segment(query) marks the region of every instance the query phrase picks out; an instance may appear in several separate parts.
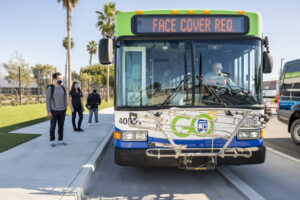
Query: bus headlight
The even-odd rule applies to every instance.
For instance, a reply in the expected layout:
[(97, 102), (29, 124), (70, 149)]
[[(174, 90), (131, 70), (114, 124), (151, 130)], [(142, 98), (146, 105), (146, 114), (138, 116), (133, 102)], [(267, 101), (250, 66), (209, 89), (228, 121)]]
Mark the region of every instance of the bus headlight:
[(147, 131), (124, 131), (123, 134), (123, 140), (126, 141), (147, 141)]
[(237, 135), (237, 139), (240, 140), (253, 140), (260, 139), (260, 130), (254, 129), (250, 130), (252, 129), (240, 129)]

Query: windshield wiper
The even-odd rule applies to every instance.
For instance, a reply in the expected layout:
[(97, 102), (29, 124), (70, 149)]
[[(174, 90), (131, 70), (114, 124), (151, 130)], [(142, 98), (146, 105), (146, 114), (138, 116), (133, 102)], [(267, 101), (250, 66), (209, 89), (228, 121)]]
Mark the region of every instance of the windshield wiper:
[(188, 81), (188, 79), (190, 76), (189, 74), (185, 74), (183, 79), (176, 87), (174, 91), (169, 94), (165, 100), (161, 105), (160, 109), (162, 109), (174, 99), (178, 92), (180, 87)]
[(213, 87), (211, 86), (210, 85), (203, 75), (199, 75), (198, 77), (197, 75), (198, 80), (205, 83), (205, 84), (212, 95), (224, 106), (226, 110), (225, 111), (226, 114), (230, 116), (234, 116), (233, 115), (230, 110), (228, 110), (227, 104), (224, 102), (223, 101), (219, 96)]
[[(189, 74), (185, 74), (184, 79), (176, 86), (175, 90), (168, 95), (164, 102), (160, 105), (160, 109), (162, 109), (168, 104), (171, 102), (172, 102), (172, 101), (177, 94), (179, 90), (179, 89), (182, 85), (184, 82), (184, 84), (189, 80), (187, 79), (191, 76)], [(154, 114), (157, 118), (158, 117), (163, 113), (161, 112), (158, 112)]]

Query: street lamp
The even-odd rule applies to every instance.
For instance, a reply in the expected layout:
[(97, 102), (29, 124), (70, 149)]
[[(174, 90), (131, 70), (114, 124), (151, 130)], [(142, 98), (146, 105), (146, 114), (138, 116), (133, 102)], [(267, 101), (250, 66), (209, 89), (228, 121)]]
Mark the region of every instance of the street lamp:
[(281, 65), (280, 70), (279, 77), (280, 79), (283, 69), (283, 62), (285, 59), (286, 58), (281, 58)]

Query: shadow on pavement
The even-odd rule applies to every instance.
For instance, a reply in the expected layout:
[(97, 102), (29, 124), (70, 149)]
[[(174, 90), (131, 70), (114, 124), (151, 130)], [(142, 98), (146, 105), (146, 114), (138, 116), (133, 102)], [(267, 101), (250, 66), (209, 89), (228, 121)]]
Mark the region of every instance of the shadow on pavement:
[(264, 140), (264, 144), (269, 147), (293, 157), (300, 159), (300, 145), (296, 145), (292, 140), (291, 138), (265, 138)]
[(134, 199), (174, 200), (205, 200), (212, 199), (216, 200), (221, 199), (246, 199), (244, 195), (239, 192), (235, 187), (221, 176), (218, 171), (214, 170), (202, 171), (194, 171), (180, 170), (177, 168), (154, 168), (132, 167), (120, 166), (114, 163), (114, 147), (112, 142), (108, 147), (107, 151), (104, 156), (85, 192), (88, 195), (86, 199), (109, 199), (113, 200)]
[(74, 132), (71, 122), (71, 116), (66, 117), (64, 134), (68, 146), (63, 146), (59, 145), (54, 148), (50, 147), (49, 142), (49, 129), (50, 125), (49, 121), (22, 128), (14, 131), (21, 133), (28, 133), (39, 132), (42, 136), (4, 152), (0, 154), (0, 190), (1, 200), (12, 199), (45, 199), (49, 200), (56, 199), (61, 199), (63, 194), (69, 195), (74, 188), (70, 187), (95, 151), (109, 131), (113, 127), (114, 117), (113, 113), (99, 114), (99, 121), (102, 126), (88, 126), (88, 116), (84, 115), (82, 127), (85, 130), (84, 133)]

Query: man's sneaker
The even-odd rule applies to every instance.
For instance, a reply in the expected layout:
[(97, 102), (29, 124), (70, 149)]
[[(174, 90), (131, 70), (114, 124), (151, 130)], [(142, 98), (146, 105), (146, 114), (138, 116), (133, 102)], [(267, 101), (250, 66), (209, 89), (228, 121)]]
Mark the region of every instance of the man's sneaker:
[(78, 128), (77, 131), (82, 132), (84, 132), (84, 130), (80, 128)]
[(100, 126), (100, 124), (98, 123), (96, 123), (96, 126)]
[(54, 142), (52, 142), (54, 141), (50, 142), (50, 146), (53, 147), (55, 147), (56, 146)]
[(59, 141), (58, 144), (66, 146), (64, 145), (67, 145), (67, 143), (63, 141)]
[(88, 122), (88, 126), (91, 126), (93, 124), (89, 123)]

